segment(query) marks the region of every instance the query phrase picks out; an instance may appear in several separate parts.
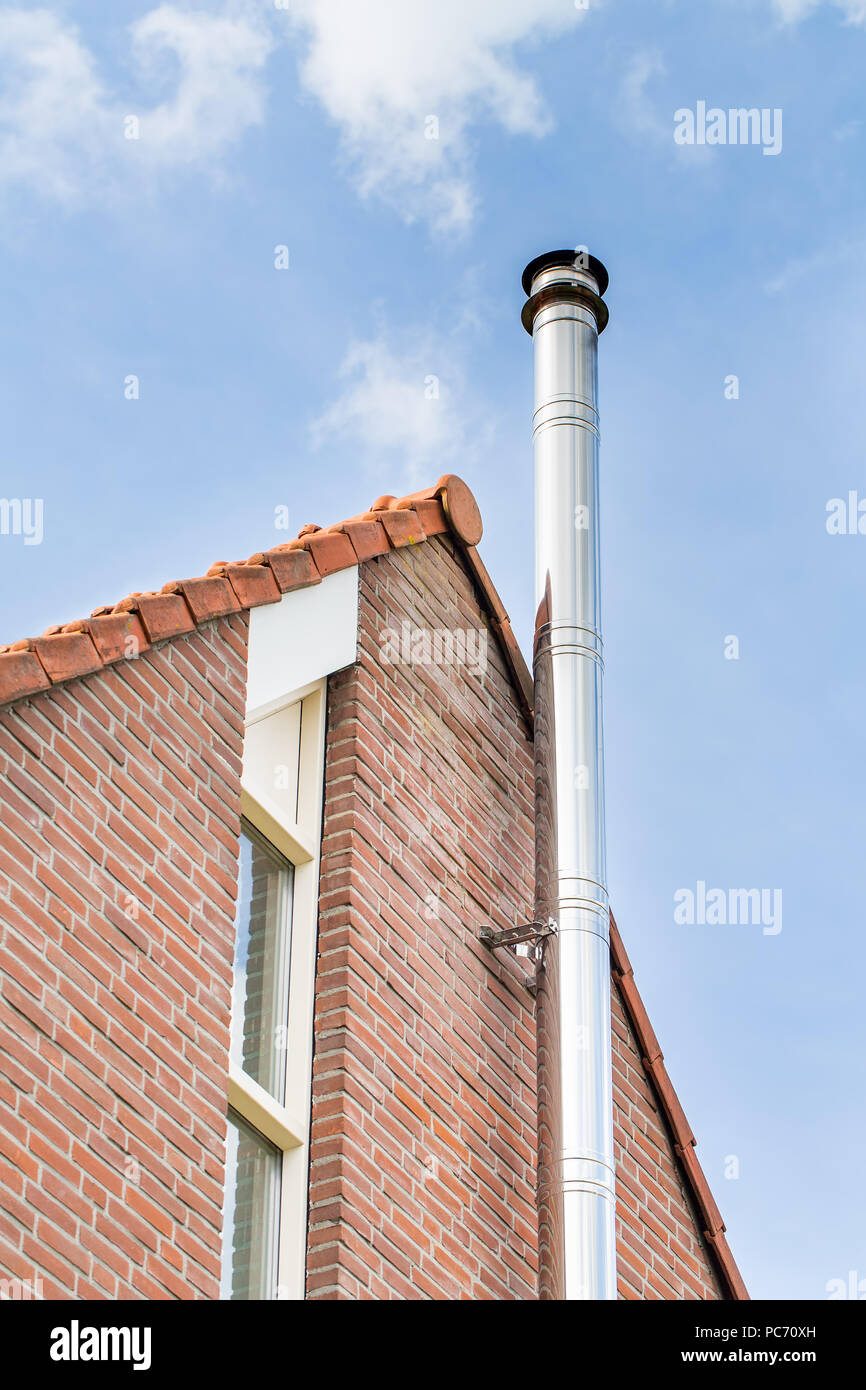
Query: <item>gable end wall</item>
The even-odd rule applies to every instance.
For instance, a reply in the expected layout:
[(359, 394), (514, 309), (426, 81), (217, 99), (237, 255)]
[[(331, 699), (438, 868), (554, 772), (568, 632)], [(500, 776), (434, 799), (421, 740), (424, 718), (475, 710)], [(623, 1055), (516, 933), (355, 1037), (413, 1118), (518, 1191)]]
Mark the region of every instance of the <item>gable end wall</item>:
[[(359, 664), (330, 679), (316, 1006), (307, 1288), (310, 1298), (533, 1298), (537, 1296), (535, 1057), (534, 1002), (520, 965), (506, 953), (490, 954), (477, 940), (482, 924), (505, 928), (527, 920), (533, 897), (533, 749), (495, 637), (488, 633), (486, 670), (481, 677), (463, 665), (393, 665), (385, 634), (458, 627), (488, 631), (486, 618), (453, 540), (442, 538), (367, 562), (360, 569)], [(618, 1202), (619, 1293), (622, 1298), (718, 1298), (721, 1294), (615, 984), (612, 979)]]

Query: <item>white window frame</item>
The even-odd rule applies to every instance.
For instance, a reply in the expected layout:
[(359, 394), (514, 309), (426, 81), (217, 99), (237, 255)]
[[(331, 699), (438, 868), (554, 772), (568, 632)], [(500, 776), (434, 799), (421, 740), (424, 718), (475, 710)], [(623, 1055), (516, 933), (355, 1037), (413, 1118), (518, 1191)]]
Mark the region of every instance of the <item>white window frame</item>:
[[(325, 678), (291, 693), (248, 717), (246, 726), (265, 725), (256, 732), (268, 739), (267, 719), (294, 704), (302, 703), (298, 761), (297, 820), (273, 796), (271, 786), (245, 766), (241, 784), (241, 815), (294, 867), (292, 897), (285, 1101), (283, 1105), (232, 1061), (229, 1068), (228, 1105), (282, 1151), (279, 1229), (277, 1241), (277, 1299), (303, 1300), (305, 1292), (309, 1151), (312, 1080), (313, 1026), (327, 687)], [(289, 761), (274, 729), (272, 767)]]

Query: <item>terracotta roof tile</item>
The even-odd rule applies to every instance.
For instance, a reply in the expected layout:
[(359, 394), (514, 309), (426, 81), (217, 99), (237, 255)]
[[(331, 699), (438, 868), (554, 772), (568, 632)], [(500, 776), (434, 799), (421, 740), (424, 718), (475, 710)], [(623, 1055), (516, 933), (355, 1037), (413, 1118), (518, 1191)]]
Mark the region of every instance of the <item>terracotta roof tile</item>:
[(330, 531), (317, 531), (315, 535), (309, 535), (304, 543), (310, 551), (314, 563), (323, 580), (327, 574), (335, 574), (339, 570), (347, 570), (357, 562), (357, 557), (348, 535), (340, 535)]
[(533, 688), (533, 679), (513, 632), (508, 615), (497, 591), (474, 545), (467, 545), (464, 554), (467, 562), (490, 614), (492, 626), (499, 640), (515, 686), (527, 724), (532, 730), (534, 697)]
[(483, 534), (483, 526), (479, 508), (472, 492), (460, 479), (456, 481), (460, 484), (447, 489), (443, 495), (443, 505), (450, 526), (467, 546), (477, 546)]
[(243, 606), (227, 578), (219, 573), (181, 582), (178, 587), (186, 601), (196, 625), (230, 614)]
[(483, 527), (480, 511), (475, 498), (468, 486), (462, 480), (452, 475), (448, 480), (448, 488), (441, 487), (442, 480), (433, 487), (409, 496), (394, 504), (399, 509), (436, 499), (441, 502), (448, 524), (452, 530), (466, 546), (476, 546), (482, 537)]
[(250, 608), (279, 601), (282, 596), (281, 590), (269, 565), (246, 562), (226, 565), (224, 572), (237, 598), (240, 608)]
[(634, 979), (633, 973), (629, 970), (626, 974), (621, 975), (619, 982), (621, 992), (630, 1016), (635, 1023), (636, 1032), (640, 1038), (643, 1051), (643, 1062), (648, 1069), (654, 1066), (663, 1056), (660, 1046), (656, 1037)]
[(302, 549), (296, 550), (284, 545), (265, 552), (261, 555), (262, 562), (269, 565), (282, 593), (320, 583), (322, 577), (315, 565), (309, 551)]
[(137, 595), (122, 601), (115, 611), (130, 612), (137, 611), (149, 640), (153, 643), (193, 631), (196, 625), (191, 612), (182, 594), (169, 592)]
[(749, 1301), (749, 1295), (724, 1235), (725, 1227), (695, 1150), (695, 1138), (666, 1070), (662, 1053), (634, 979), (633, 970), (612, 913), (610, 919), (611, 959), (615, 978), (638, 1045), (641, 1050), (643, 1063), (673, 1137), (675, 1150), (688, 1186), (699, 1213), (704, 1231), (729, 1299), (736, 1301)]
[(719, 1266), (725, 1270), (732, 1301), (750, 1301), (750, 1296), (744, 1281), (741, 1276), (727, 1241), (723, 1230), (708, 1237), (710, 1245), (714, 1250)]
[(109, 613), (104, 615), (92, 617), (86, 624), (103, 666), (114, 662), (148, 650), (151, 644), (137, 613)]
[(532, 709), (531, 680), (501, 602), (474, 547), (481, 535), (480, 511), (468, 486), (455, 475), (443, 475), (434, 486), (402, 498), (385, 494), (366, 512), (324, 529), (312, 522), (304, 525), (295, 539), (251, 556), (247, 562), (215, 562), (205, 575), (165, 585), (160, 592), (133, 592), (116, 604), (96, 607), (89, 618), (54, 627), (41, 637), (0, 647), (0, 705), (33, 695), (55, 683), (82, 676), (147, 649), (151, 645), (195, 630), (198, 625), (240, 610), (278, 601), (282, 594), (319, 583), (323, 577), (437, 535), (450, 533), (461, 546), (515, 682), (530, 734)]
[(380, 521), (366, 521), (358, 519), (341, 523), (339, 527), (331, 529), (343, 531), (349, 537), (359, 563), (386, 553), (391, 549), (388, 534)]
[(391, 544), (395, 548), (416, 544), (426, 539), (426, 534), (418, 513), (414, 509), (391, 509), (380, 514), (380, 519)]
[(696, 1154), (693, 1139), (690, 1144), (676, 1146), (677, 1153), (685, 1169), (702, 1218), (705, 1232), (709, 1238), (725, 1231), (725, 1226), (718, 1208)]
[[(445, 515), (444, 509), (438, 499), (418, 500), (414, 508), (428, 538), (449, 530), (449, 522)], [(398, 504), (397, 511), (403, 508)]]
[(6, 647), (0, 654), (0, 694), (4, 701), (22, 699), (48, 688), (51, 683), (36, 653), (29, 650), (17, 650), (13, 647)]
[(33, 648), (52, 684), (67, 680), (74, 676), (91, 673), (99, 669), (103, 664), (100, 656), (88, 633), (81, 632), (58, 632), (34, 640)]
[(306, 535), (304, 539), (289, 545), (298, 544), (308, 550), (321, 577), (325, 577), (341, 570), (357, 565), (358, 560), (350, 539), (344, 534), (323, 531), (319, 529), (315, 533)]

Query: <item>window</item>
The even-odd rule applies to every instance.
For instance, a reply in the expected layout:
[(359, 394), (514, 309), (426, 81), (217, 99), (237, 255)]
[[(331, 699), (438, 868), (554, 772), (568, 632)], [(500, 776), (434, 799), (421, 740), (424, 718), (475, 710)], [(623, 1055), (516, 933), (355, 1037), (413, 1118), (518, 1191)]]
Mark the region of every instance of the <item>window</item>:
[(221, 1297), (228, 1299), (303, 1298), (312, 1056), (313, 1000), (324, 743), (325, 684), (323, 680), (263, 717), (247, 720), (242, 783), (242, 823), (232, 999), (228, 1127), (223, 1222)]
[(277, 1286), (277, 1257), (281, 1168), (281, 1152), (230, 1108), (226, 1160), (226, 1199), (224, 1213), (221, 1298), (230, 1299), (272, 1299)]
[(285, 1099), (285, 1064), (287, 1044), (293, 874), (293, 866), (273, 849), (251, 826), (244, 822), (241, 842), (239, 894), (235, 928), (236, 932), (232, 1009), (231, 1060), (281, 1104)]

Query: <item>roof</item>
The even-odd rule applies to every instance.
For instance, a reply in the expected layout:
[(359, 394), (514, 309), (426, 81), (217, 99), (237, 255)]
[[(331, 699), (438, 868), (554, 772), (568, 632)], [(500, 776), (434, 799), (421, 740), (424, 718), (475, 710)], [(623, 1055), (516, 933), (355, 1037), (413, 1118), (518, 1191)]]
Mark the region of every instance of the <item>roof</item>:
[(158, 591), (132, 593), (114, 605), (97, 607), (89, 617), (48, 628), (42, 636), (0, 646), (0, 705), (29, 697), (58, 684), (93, 673), (161, 642), (194, 631), (198, 626), (223, 616), (280, 600), (285, 593), (320, 583), (326, 576), (403, 547), (418, 544), (437, 535), (450, 534), (460, 547), (500, 645), (530, 731), (532, 722), (532, 680), (504, 607), (476, 548), (483, 531), (479, 509), (469, 486), (455, 475), (445, 475), (432, 487), (398, 499), (390, 495), (378, 498), (368, 511), (326, 527), (303, 525), (297, 538), (238, 562), (215, 562), (204, 576), (167, 583)]
[(704, 1235), (717, 1266), (727, 1298), (733, 1301), (749, 1301), (749, 1294), (725, 1237), (726, 1229), (695, 1150), (696, 1140), (667, 1072), (662, 1052), (636, 984), (632, 967), (612, 913), (610, 919), (610, 943), (612, 968), (634, 1035), (641, 1052), (643, 1065), (673, 1137), (676, 1155), (701, 1220)]
[[(167, 583), (160, 591), (132, 593), (115, 605), (96, 608), (89, 618), (51, 627), (42, 636), (0, 646), (0, 705), (27, 697), (128, 658), (132, 638), (136, 654), (223, 616), (280, 600), (285, 593), (315, 585), (330, 574), (439, 535), (450, 535), (458, 544), (501, 647), (531, 736), (533, 701), (532, 678), (513, 633), (508, 615), (476, 548), (483, 530), (478, 504), (465, 481), (449, 473), (428, 489), (399, 498), (388, 495), (378, 498), (368, 511), (324, 528), (310, 524), (303, 526), (297, 538), (238, 562), (215, 562), (204, 576)], [(694, 1149), (696, 1141), (665, 1068), (662, 1053), (641, 998), (616, 924), (611, 914), (611, 960), (613, 972), (642, 1055), (643, 1064), (673, 1136), (676, 1153), (729, 1299), (746, 1300), (749, 1296), (725, 1238), (726, 1229)]]

